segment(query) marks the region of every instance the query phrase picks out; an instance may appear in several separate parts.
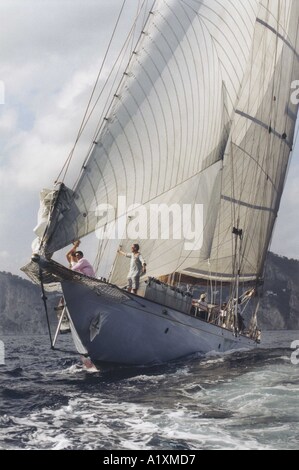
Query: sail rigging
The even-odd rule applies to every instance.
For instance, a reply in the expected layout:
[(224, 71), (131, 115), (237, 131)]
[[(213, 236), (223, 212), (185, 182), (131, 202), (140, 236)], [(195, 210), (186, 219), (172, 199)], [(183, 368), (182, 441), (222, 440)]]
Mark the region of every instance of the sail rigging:
[[(299, 76), (298, 52), (299, 48), (298, 23), (299, 5), (297, 0), (197, 0), (156, 0), (99, 134), (73, 193), (61, 188), (56, 207), (57, 213), (49, 227), (45, 250), (51, 253), (63, 248), (76, 238), (80, 238), (107, 225), (107, 219), (99, 217), (98, 206), (108, 204), (118, 212), (119, 196), (124, 196), (128, 205), (143, 205), (147, 210), (153, 204), (204, 206), (204, 218), (201, 249), (185, 250), (185, 239), (157, 240), (145, 239), (141, 241), (143, 254), (147, 260), (150, 275), (157, 276), (177, 271), (194, 276), (230, 280), (234, 277), (234, 249), (233, 228), (241, 229), (244, 235), (241, 257), (240, 280), (256, 279), (260, 274), (278, 211), (294, 136), (297, 108), (290, 100), (292, 82)], [(127, 269), (123, 259), (117, 259), (112, 280), (119, 285), (125, 284)], [(118, 214), (119, 218), (129, 216), (125, 211)], [(131, 241), (124, 239), (124, 248)], [(175, 223), (170, 220), (171, 230)]]

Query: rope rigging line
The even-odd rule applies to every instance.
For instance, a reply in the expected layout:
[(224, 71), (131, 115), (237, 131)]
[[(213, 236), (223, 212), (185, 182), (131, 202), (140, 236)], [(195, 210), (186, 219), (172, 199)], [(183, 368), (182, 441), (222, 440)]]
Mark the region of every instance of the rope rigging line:
[(87, 119), (88, 112), (98, 84), (105, 64), (115, 36), (116, 32), (118, 26), (127, 0), (124, 0), (123, 2), (115, 25), (106, 51), (99, 71), (91, 94), (79, 129), (75, 143), (63, 167), (56, 180), (58, 182), (63, 174), (62, 181), (64, 182), (67, 172), (73, 156), (75, 150), (79, 140), (85, 128), (87, 123), (90, 118), (90, 114)]
[[(259, 228), (258, 217), (253, 218), (253, 213), (248, 208), (245, 212), (244, 222), (244, 226), (249, 226), (253, 227), (251, 239), (247, 238), (244, 249), (253, 250), (257, 244), (257, 240), (262, 240), (262, 234), (257, 234), (256, 230)], [(252, 177), (255, 181), (260, 181), (258, 187), (263, 188), (266, 193), (266, 186), (261, 182), (263, 172), (259, 172), (260, 169), (264, 169), (264, 173), (268, 175), (267, 166), (267, 161), (269, 161), (270, 147), (272, 139), (272, 134), (266, 133), (265, 138), (266, 146), (268, 150), (264, 155), (263, 161), (259, 164), (257, 160)], [(268, 100), (262, 99), (265, 93), (263, 93), (264, 89), (263, 85), (266, 83), (266, 63), (264, 63), (261, 71), (259, 91), (259, 101), (262, 105), (262, 115), (267, 111), (266, 106), (268, 109)], [(276, 63), (277, 51), (277, 37), (276, 42), (274, 61), (273, 64), (274, 73), (272, 83), (273, 91), (275, 86)], [(263, 195), (258, 191), (252, 194), (252, 203), (257, 205), (259, 196)], [(267, 30), (265, 27), (263, 36), (264, 40), (263, 41), (264, 54), (266, 55), (267, 34), (268, 34)], [(262, 147), (263, 149), (264, 142), (262, 142), (262, 138), (260, 135), (259, 143), (257, 150), (257, 159), (259, 158)], [(271, 124), (273, 113), (273, 106), (270, 106), (269, 111), (269, 127)], [(250, 165), (248, 165), (244, 181), (249, 178)], [(266, 194), (263, 196), (263, 205), (266, 206)], [(245, 191), (245, 184), (241, 190), (240, 199), (242, 198), (243, 191)], [(248, 114), (250, 114), (249, 104), (250, 102), (250, 95), (248, 98)], [(254, 125), (251, 125), (255, 134), (256, 131)], [(245, 143), (245, 148), (247, 148), (246, 141)], [(252, 74), (249, 79), (252, 80)], [(265, 218), (269, 216), (266, 213)], [(257, 259), (257, 251), (255, 255)], [(250, 225), (250, 218), (252, 222)], [(272, 90), (272, 96), (274, 93)], [(260, 226), (260, 232), (262, 229)]]
[[(92, 108), (82, 131), (83, 132), (88, 122), (95, 110), (114, 72), (115, 76), (113, 82), (110, 87), (102, 112), (98, 120), (98, 124), (91, 140), (91, 144), (87, 152), (87, 154), (82, 166), (83, 170), (91, 156), (92, 151), (103, 127), (106, 123), (104, 117), (109, 115), (110, 111), (113, 106), (115, 98), (117, 98), (123, 82), (123, 79), (116, 90), (115, 85), (119, 78), (119, 74), (122, 68), (126, 56), (127, 50), (130, 46), (129, 42), (131, 37), (133, 45), (135, 31), (140, 13), (144, 7), (148, 0), (143, 0), (141, 7), (139, 7), (132, 26), (122, 47), (109, 73), (101, 91)], [(78, 184), (82, 175), (81, 172), (73, 186), (75, 188)], [(133, 54), (129, 54), (130, 58), (128, 63), (124, 70), (127, 70)], [(120, 64), (116, 73), (115, 70), (118, 63)], [(120, 62), (120, 60), (123, 55), (123, 58)]]
[(43, 272), (41, 268), (39, 269), (39, 273), (41, 288), (42, 294), (41, 298), (42, 298), (44, 305), (45, 312), (46, 316), (48, 331), (52, 351), (54, 349), (53, 345), (53, 341), (52, 336), (50, 324), (48, 310), (47, 302), (47, 298), (44, 287), (43, 276)]

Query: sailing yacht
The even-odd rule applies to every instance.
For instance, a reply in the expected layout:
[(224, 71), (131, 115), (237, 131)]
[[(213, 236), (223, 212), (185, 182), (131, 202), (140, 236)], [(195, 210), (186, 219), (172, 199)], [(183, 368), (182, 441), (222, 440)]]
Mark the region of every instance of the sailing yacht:
[[(76, 183), (71, 187), (66, 181), (68, 176), (65, 170), (52, 190), (43, 190), (39, 224), (36, 229), (38, 239), (31, 262), (23, 269), (30, 278), (46, 289), (59, 282), (62, 288), (74, 341), (79, 353), (89, 357), (94, 364), (111, 363), (130, 365), (160, 363), (193, 354), (257, 347), (260, 340), (258, 325), (259, 295), (263, 282), (264, 265), (278, 212), (294, 141), (298, 105), (292, 101), (292, 85), (299, 76), (298, 0), (157, 0), (152, 3), (138, 39), (105, 112), (100, 121)], [(100, 240), (98, 274), (111, 251), (115, 254), (108, 279), (92, 278), (66, 268), (53, 259), (58, 251), (92, 233)], [(117, 254), (117, 245), (129, 253), (132, 240), (139, 243), (147, 263), (147, 278), (143, 280), (138, 296), (126, 290), (128, 261)], [(208, 294), (207, 315), (203, 316), (198, 299), (201, 293)], [(240, 315), (250, 316), (245, 327), (240, 325)], [(144, 12), (141, 6), (136, 21)], [(126, 44), (132, 43), (132, 34)], [(71, 163), (69, 158), (64, 171)]]

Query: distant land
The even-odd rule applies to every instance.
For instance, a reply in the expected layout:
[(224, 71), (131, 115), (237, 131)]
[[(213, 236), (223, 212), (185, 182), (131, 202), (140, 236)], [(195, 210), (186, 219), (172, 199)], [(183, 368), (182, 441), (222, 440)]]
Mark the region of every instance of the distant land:
[[(47, 333), (47, 322), (43, 302), (41, 296), (41, 287), (18, 276), (5, 272), (0, 272), (0, 334), (43, 334)], [(48, 304), (48, 308), (51, 318), (51, 324), (56, 323), (56, 313), (53, 308), (56, 307), (62, 294), (54, 293), (47, 294)]]
[[(259, 325), (264, 330), (299, 330), (299, 261), (292, 260), (269, 253), (266, 268), (264, 291), (259, 316)], [(45, 334), (47, 330), (47, 324), (42, 300), (40, 287), (19, 277), (6, 272), (0, 272), (0, 334)], [(58, 302), (60, 294), (48, 294), (49, 310), (52, 324), (56, 323), (56, 315), (54, 308)]]
[(259, 317), (259, 324), (263, 330), (299, 330), (299, 261), (278, 256), (269, 252), (266, 266), (264, 290)]

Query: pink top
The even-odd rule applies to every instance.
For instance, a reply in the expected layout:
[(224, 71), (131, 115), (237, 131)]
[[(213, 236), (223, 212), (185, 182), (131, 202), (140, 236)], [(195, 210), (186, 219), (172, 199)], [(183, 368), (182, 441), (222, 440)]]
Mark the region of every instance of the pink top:
[(73, 271), (76, 271), (81, 273), (85, 275), (90, 277), (94, 277), (96, 276), (92, 266), (91, 265), (85, 258), (81, 258), (72, 268)]

